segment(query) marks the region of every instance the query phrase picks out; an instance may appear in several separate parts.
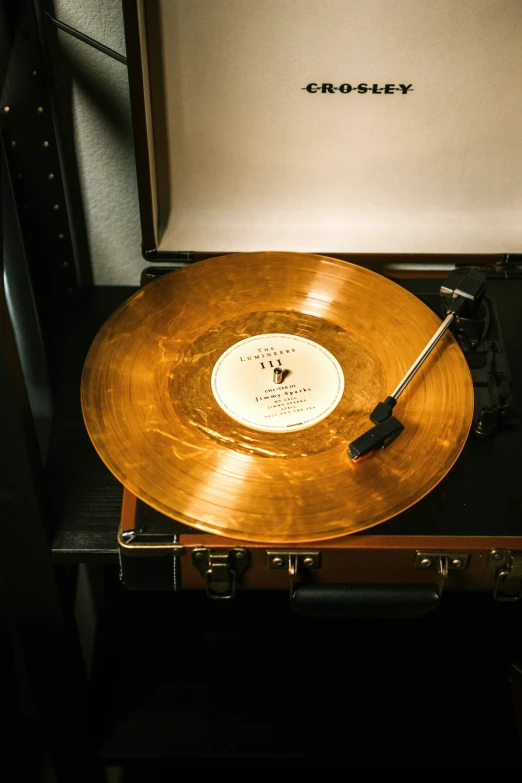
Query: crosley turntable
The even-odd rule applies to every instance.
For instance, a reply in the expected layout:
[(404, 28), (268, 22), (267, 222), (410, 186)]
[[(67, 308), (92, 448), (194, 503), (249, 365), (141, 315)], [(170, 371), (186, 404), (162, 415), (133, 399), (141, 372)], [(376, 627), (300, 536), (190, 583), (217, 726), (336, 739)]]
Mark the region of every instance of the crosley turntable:
[[(339, 607), (350, 593), (370, 597), (386, 584), (403, 607), (402, 586), (431, 587), (438, 580), (455, 589), (494, 589), (498, 597), (519, 597), (520, 502), (515, 467), (519, 439), (507, 351), (518, 379), (517, 329), (522, 171), (517, 128), (522, 89), (514, 74), (520, 63), (521, 10), (505, 0), (456, 5), (448, 0), (428, 8), (406, 0), (391, 10), (382, 0), (361, 4), (333, 0), (320, 10), (314, 1), (278, 3), (277, 15), (265, 4), (179, 0), (146, 4), (129, 0), (124, 5), (144, 255), (149, 261), (187, 267), (143, 288), (108, 321), (93, 345), (84, 374), (84, 413), (95, 447), (125, 489), (119, 539), (123, 581), (130, 587), (206, 587), (212, 597), (230, 597), (236, 588), (284, 588), (290, 579)], [(482, 314), (460, 314), (393, 405), (388, 399), (450, 313), (439, 290), (450, 271), (478, 267), (489, 279)], [(285, 360), (294, 338), (307, 360), (290, 407), (280, 398), (302, 371)], [(275, 366), (258, 366), (262, 384), (248, 367), (263, 353)], [(400, 286), (373, 274), (368, 268), (400, 277)], [(147, 579), (134, 579), (138, 566), (148, 562)], [(369, 84), (366, 92), (340, 86)], [(248, 385), (250, 402), (239, 399)], [(409, 85), (406, 94), (389, 85)]]

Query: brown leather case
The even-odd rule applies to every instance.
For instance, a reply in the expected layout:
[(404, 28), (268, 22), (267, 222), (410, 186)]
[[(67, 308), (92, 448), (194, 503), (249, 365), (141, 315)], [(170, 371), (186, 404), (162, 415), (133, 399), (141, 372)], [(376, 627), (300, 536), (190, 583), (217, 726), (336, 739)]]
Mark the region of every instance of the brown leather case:
[[(328, 587), (338, 591), (343, 586), (346, 600), (351, 601), (350, 590), (358, 592), (362, 607), (365, 602), (363, 585), (370, 596), (376, 585), (401, 588), (407, 611), (408, 591), (402, 589), (410, 585), (410, 597), (414, 599), (416, 586), (431, 586), (440, 598), (443, 589), (466, 591), (491, 591), (498, 598), (512, 600), (519, 596), (518, 563), (513, 552), (520, 548), (520, 536), (482, 536), (382, 535), (377, 531), (291, 547), (267, 543), (252, 543), (198, 532), (147, 508), (151, 524), (136, 512), (143, 505), (131, 492), (124, 490), (119, 538), (122, 566), (122, 579), (131, 588), (151, 587), (149, 568), (141, 570), (137, 562), (156, 561), (153, 567), (157, 575), (162, 567), (168, 576), (162, 585), (156, 582), (156, 589), (205, 589), (211, 598), (230, 598), (239, 590), (289, 590), (293, 601), (302, 587), (314, 593), (313, 599), (328, 601)], [(177, 563), (176, 580), (170, 579), (173, 569), (172, 559)], [(126, 574), (127, 561), (133, 561), (133, 571)]]

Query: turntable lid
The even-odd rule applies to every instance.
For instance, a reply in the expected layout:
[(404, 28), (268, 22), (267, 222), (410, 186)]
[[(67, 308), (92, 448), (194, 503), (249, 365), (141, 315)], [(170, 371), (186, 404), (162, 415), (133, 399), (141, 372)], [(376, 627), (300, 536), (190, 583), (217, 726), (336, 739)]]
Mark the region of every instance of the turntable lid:
[[(269, 249), (358, 253), (498, 253), (522, 251), (522, 161), (519, 124), (522, 107), (522, 6), (512, 0), (440, 0), (435, 3), (377, 0), (285, 0), (246, 3), (242, 0), (165, 0), (146, 4), (137, 0), (141, 52), (137, 52), (127, 11), (128, 48), (138, 160), (146, 159), (139, 172), (145, 245), (163, 251), (227, 252)], [(140, 131), (146, 120), (147, 140)]]

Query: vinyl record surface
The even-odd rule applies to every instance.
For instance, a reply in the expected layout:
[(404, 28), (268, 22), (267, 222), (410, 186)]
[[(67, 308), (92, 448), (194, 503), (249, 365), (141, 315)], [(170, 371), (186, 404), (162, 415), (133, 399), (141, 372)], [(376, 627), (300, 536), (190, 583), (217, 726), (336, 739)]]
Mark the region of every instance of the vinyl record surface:
[[(249, 541), (295, 543), (331, 538), (362, 530), (396, 515), (423, 497), (443, 478), (458, 457), (470, 429), (474, 394), (467, 364), (454, 338), (447, 332), (400, 398), (394, 412), (406, 428), (396, 441), (367, 460), (354, 463), (347, 455), (348, 444), (370, 427), (369, 414), (394, 389), (438, 327), (441, 320), (413, 295), (380, 275), (345, 262), (314, 255), (266, 252), (234, 255), (204, 261), (166, 275), (137, 292), (110, 317), (97, 336), (87, 357), (82, 380), (82, 404), (86, 425), (95, 448), (114, 475), (139, 498), (165, 514), (202, 530)], [(275, 383), (274, 369), (281, 370), (282, 383)]]

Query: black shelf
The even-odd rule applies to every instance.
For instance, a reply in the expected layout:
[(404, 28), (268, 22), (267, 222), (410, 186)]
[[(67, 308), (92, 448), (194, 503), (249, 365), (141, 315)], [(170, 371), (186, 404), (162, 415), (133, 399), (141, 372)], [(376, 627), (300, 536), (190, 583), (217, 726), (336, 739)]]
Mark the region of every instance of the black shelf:
[[(60, 331), (52, 353), (56, 383), (55, 414), (51, 433), (47, 465), (47, 484), (54, 521), (53, 557), (56, 562), (117, 562), (116, 533), (119, 521), (122, 488), (101, 462), (90, 442), (83, 423), (80, 405), (80, 382), (83, 363), (92, 340), (106, 319), (135, 289), (119, 287), (89, 287), (81, 290), (77, 302)], [(522, 495), (519, 490), (519, 466), (522, 455), (522, 433), (519, 427), (486, 439), (470, 437), (459, 460), (442, 482), (422, 501), (398, 516), (368, 531), (365, 535), (522, 535)], [(489, 295), (494, 299), (501, 314), (501, 323), (518, 400), (522, 400), (522, 280), (491, 280), (488, 285)], [(414, 293), (432, 293), (438, 290), (441, 281), (416, 279), (399, 281)]]
[(56, 562), (117, 562), (116, 534), (120, 514), (122, 487), (102, 463), (89, 440), (82, 418), (80, 400), (80, 383), (83, 364), (91, 343), (100, 327), (109, 316), (136, 289), (123, 287), (102, 287), (81, 288), (74, 308), (70, 312), (57, 337), (52, 352), (55, 387), (55, 413), (50, 437), (46, 470), (47, 490), (55, 524), (53, 542), (53, 557)]

